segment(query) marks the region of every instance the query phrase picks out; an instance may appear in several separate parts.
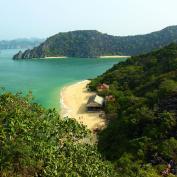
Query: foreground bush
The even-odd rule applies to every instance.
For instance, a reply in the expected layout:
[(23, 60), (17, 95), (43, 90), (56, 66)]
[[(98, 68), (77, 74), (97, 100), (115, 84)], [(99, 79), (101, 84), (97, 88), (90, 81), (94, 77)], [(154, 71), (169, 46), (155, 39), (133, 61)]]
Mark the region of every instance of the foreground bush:
[(55, 110), (46, 110), (37, 104), (29, 103), (28, 97), (22, 98), (19, 94), (14, 95), (10, 93), (4, 93), (0, 95), (0, 176), (14, 177), (16, 176), (20, 177), (41, 176), (83, 176), (117, 176), (112, 167), (108, 162), (102, 160), (101, 155), (97, 152), (96, 147), (83, 143), (81, 143), (83, 138), (89, 137), (89, 132), (84, 126), (80, 125), (71, 119), (62, 120), (60, 118)]

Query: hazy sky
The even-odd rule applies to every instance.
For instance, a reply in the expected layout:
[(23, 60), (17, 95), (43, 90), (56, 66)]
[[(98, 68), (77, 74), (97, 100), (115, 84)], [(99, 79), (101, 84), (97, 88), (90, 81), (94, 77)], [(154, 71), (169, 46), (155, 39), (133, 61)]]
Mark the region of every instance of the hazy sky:
[(117, 35), (123, 35), (142, 34), (161, 29), (170, 25), (177, 25), (177, 0), (0, 0), (0, 39), (9, 39), (27, 37), (37, 37), (44, 38), (59, 32), (84, 29), (95, 29), (105, 33)]

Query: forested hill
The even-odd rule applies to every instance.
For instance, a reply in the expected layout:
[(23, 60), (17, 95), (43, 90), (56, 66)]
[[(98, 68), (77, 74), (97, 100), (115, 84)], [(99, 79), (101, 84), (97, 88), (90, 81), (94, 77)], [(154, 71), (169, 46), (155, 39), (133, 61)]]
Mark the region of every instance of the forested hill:
[[(105, 108), (108, 118), (111, 118), (107, 127), (104, 131), (100, 133), (99, 140), (99, 149), (105, 157), (115, 163), (122, 174), (122, 176), (142, 176), (140, 174), (145, 168), (147, 176), (157, 176), (161, 173), (170, 173), (177, 176), (177, 44), (172, 44), (166, 47), (148, 54), (133, 57), (124, 62), (118, 64), (102, 75), (93, 80), (90, 86), (90, 90), (96, 90), (97, 86), (102, 83), (110, 84), (110, 88), (108, 91), (98, 92), (103, 97), (109, 96), (113, 97), (112, 101), (108, 101)], [(153, 175), (147, 169), (153, 169), (158, 173)]]
[(159, 31), (144, 35), (128, 36), (123, 37), (110, 35), (101, 33), (97, 31), (91, 30), (76, 31), (63, 33), (59, 33), (49, 38), (43, 43), (39, 46), (31, 50), (24, 51), (24, 53), (20, 52), (14, 56), (14, 59), (20, 59), (41, 58), (55, 56), (79, 57), (98, 57), (104, 55), (135, 55), (149, 52), (155, 49), (160, 48), (169, 44), (173, 42), (177, 42), (177, 26), (171, 26)]
[(45, 40), (42, 39), (33, 38), (29, 39), (22, 39), (8, 40), (4, 40), (0, 41), (0, 49), (24, 49), (31, 48), (35, 47), (39, 45)]

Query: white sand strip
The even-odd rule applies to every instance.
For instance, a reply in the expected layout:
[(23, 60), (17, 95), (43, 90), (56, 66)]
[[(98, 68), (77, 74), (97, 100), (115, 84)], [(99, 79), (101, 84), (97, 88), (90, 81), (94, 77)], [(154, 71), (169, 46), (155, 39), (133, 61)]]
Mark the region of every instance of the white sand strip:
[(104, 59), (105, 57), (105, 59), (108, 58), (130, 58), (132, 56), (123, 56), (116, 55), (112, 56), (101, 56), (99, 57)]
[(59, 59), (62, 58), (60, 59), (65, 58), (69, 58), (65, 56), (56, 56), (54, 57), (45, 57), (45, 59)]

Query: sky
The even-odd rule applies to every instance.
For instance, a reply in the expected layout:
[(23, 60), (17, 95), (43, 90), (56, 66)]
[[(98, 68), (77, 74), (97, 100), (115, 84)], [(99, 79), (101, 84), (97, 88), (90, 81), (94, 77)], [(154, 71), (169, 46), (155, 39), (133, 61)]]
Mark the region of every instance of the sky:
[(0, 0), (0, 39), (9, 39), (34, 37), (45, 38), (60, 32), (64, 32), (76, 30), (91, 30), (93, 29), (105, 33), (122, 36), (128, 35), (143, 34), (159, 30), (172, 25), (177, 25), (177, 0)]

